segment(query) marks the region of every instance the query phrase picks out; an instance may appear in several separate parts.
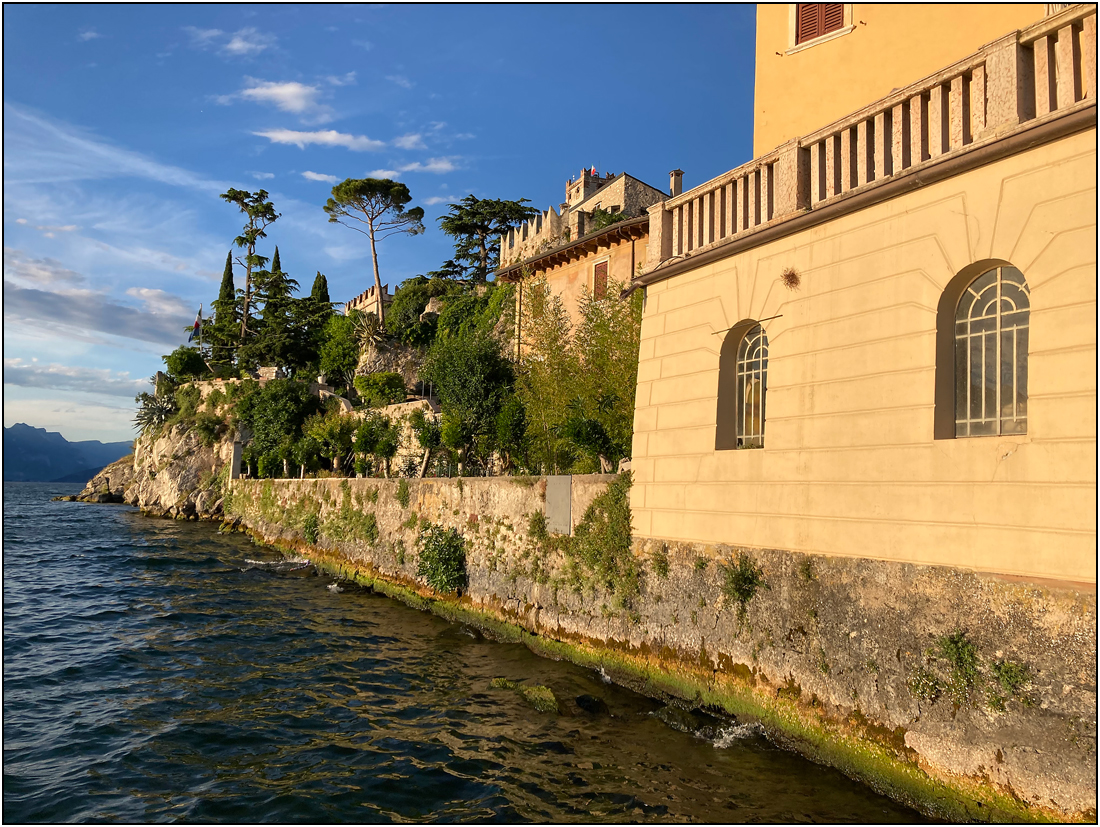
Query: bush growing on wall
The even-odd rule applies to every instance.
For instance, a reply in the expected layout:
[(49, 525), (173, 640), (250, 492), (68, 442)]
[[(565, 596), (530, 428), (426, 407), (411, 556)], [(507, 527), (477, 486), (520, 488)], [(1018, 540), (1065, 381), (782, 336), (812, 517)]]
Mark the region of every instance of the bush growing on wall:
[(420, 548), (417, 576), (424, 578), (429, 586), (437, 592), (446, 593), (454, 592), (465, 586), (467, 581), (465, 539), (454, 529), (430, 523), (420, 531), (418, 542)]

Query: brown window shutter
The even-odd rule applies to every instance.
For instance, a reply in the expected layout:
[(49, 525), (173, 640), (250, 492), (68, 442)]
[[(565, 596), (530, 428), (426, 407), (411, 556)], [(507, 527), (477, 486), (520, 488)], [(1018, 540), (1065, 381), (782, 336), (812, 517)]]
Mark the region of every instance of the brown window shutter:
[(821, 4), (823, 9), (822, 18), (823, 22), (821, 34), (825, 34), (840, 29), (843, 25), (843, 4), (839, 3), (828, 3), (826, 4)]
[(810, 40), (819, 36), (820, 20), (820, 9), (822, 4), (797, 4), (796, 21), (796, 44)]
[(796, 11), (796, 45), (813, 39), (843, 27), (843, 3), (826, 3), (824, 4), (797, 4)]
[(608, 262), (604, 261), (594, 265), (593, 292), (593, 297), (598, 300), (606, 297), (608, 276)]

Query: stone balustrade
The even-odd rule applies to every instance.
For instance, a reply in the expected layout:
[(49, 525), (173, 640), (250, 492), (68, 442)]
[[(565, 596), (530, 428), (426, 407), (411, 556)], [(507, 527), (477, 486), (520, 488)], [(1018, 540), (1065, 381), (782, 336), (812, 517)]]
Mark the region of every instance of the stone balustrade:
[(853, 192), (988, 143), (1032, 123), (1096, 104), (1096, 5), (1075, 4), (1029, 28), (1006, 35), (964, 59), (815, 132), (789, 142), (767, 154), (649, 209), (651, 235), (644, 274), (671, 260), (692, 256), (769, 225), (826, 205)]

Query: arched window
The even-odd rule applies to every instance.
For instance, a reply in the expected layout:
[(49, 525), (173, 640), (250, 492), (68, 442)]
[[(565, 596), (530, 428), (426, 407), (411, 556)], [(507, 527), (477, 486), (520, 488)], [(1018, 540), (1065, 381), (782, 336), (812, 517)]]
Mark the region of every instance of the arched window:
[(1028, 370), (1029, 292), (1024, 275), (1014, 267), (1007, 265), (993, 268), (979, 275), (963, 290), (956, 309), (954, 323), (955, 437), (963, 437), (1027, 433), (1027, 374)]
[(768, 357), (768, 343), (766, 333), (760, 324), (747, 320), (730, 329), (723, 344), (720, 359), (716, 437), (715, 448), (719, 450), (742, 448), (762, 448), (764, 443), (765, 409)]

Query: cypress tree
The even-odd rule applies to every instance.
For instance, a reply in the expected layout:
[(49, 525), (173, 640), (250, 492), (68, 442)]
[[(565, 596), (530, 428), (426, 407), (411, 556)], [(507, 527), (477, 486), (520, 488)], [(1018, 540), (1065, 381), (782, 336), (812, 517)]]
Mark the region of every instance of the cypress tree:
[(234, 330), (237, 319), (237, 297), (234, 283), (232, 251), (228, 253), (218, 298), (213, 304), (215, 315), (214, 322), (210, 329), (212, 334), (209, 338), (212, 348), (212, 361), (224, 364), (230, 362), (234, 337)]
[(278, 246), (276, 246), (272, 260), (270, 273), (275, 274), (281, 273), (281, 265)]
[(331, 305), (326, 276), (318, 270), (311, 292), (311, 298), (320, 303)]

